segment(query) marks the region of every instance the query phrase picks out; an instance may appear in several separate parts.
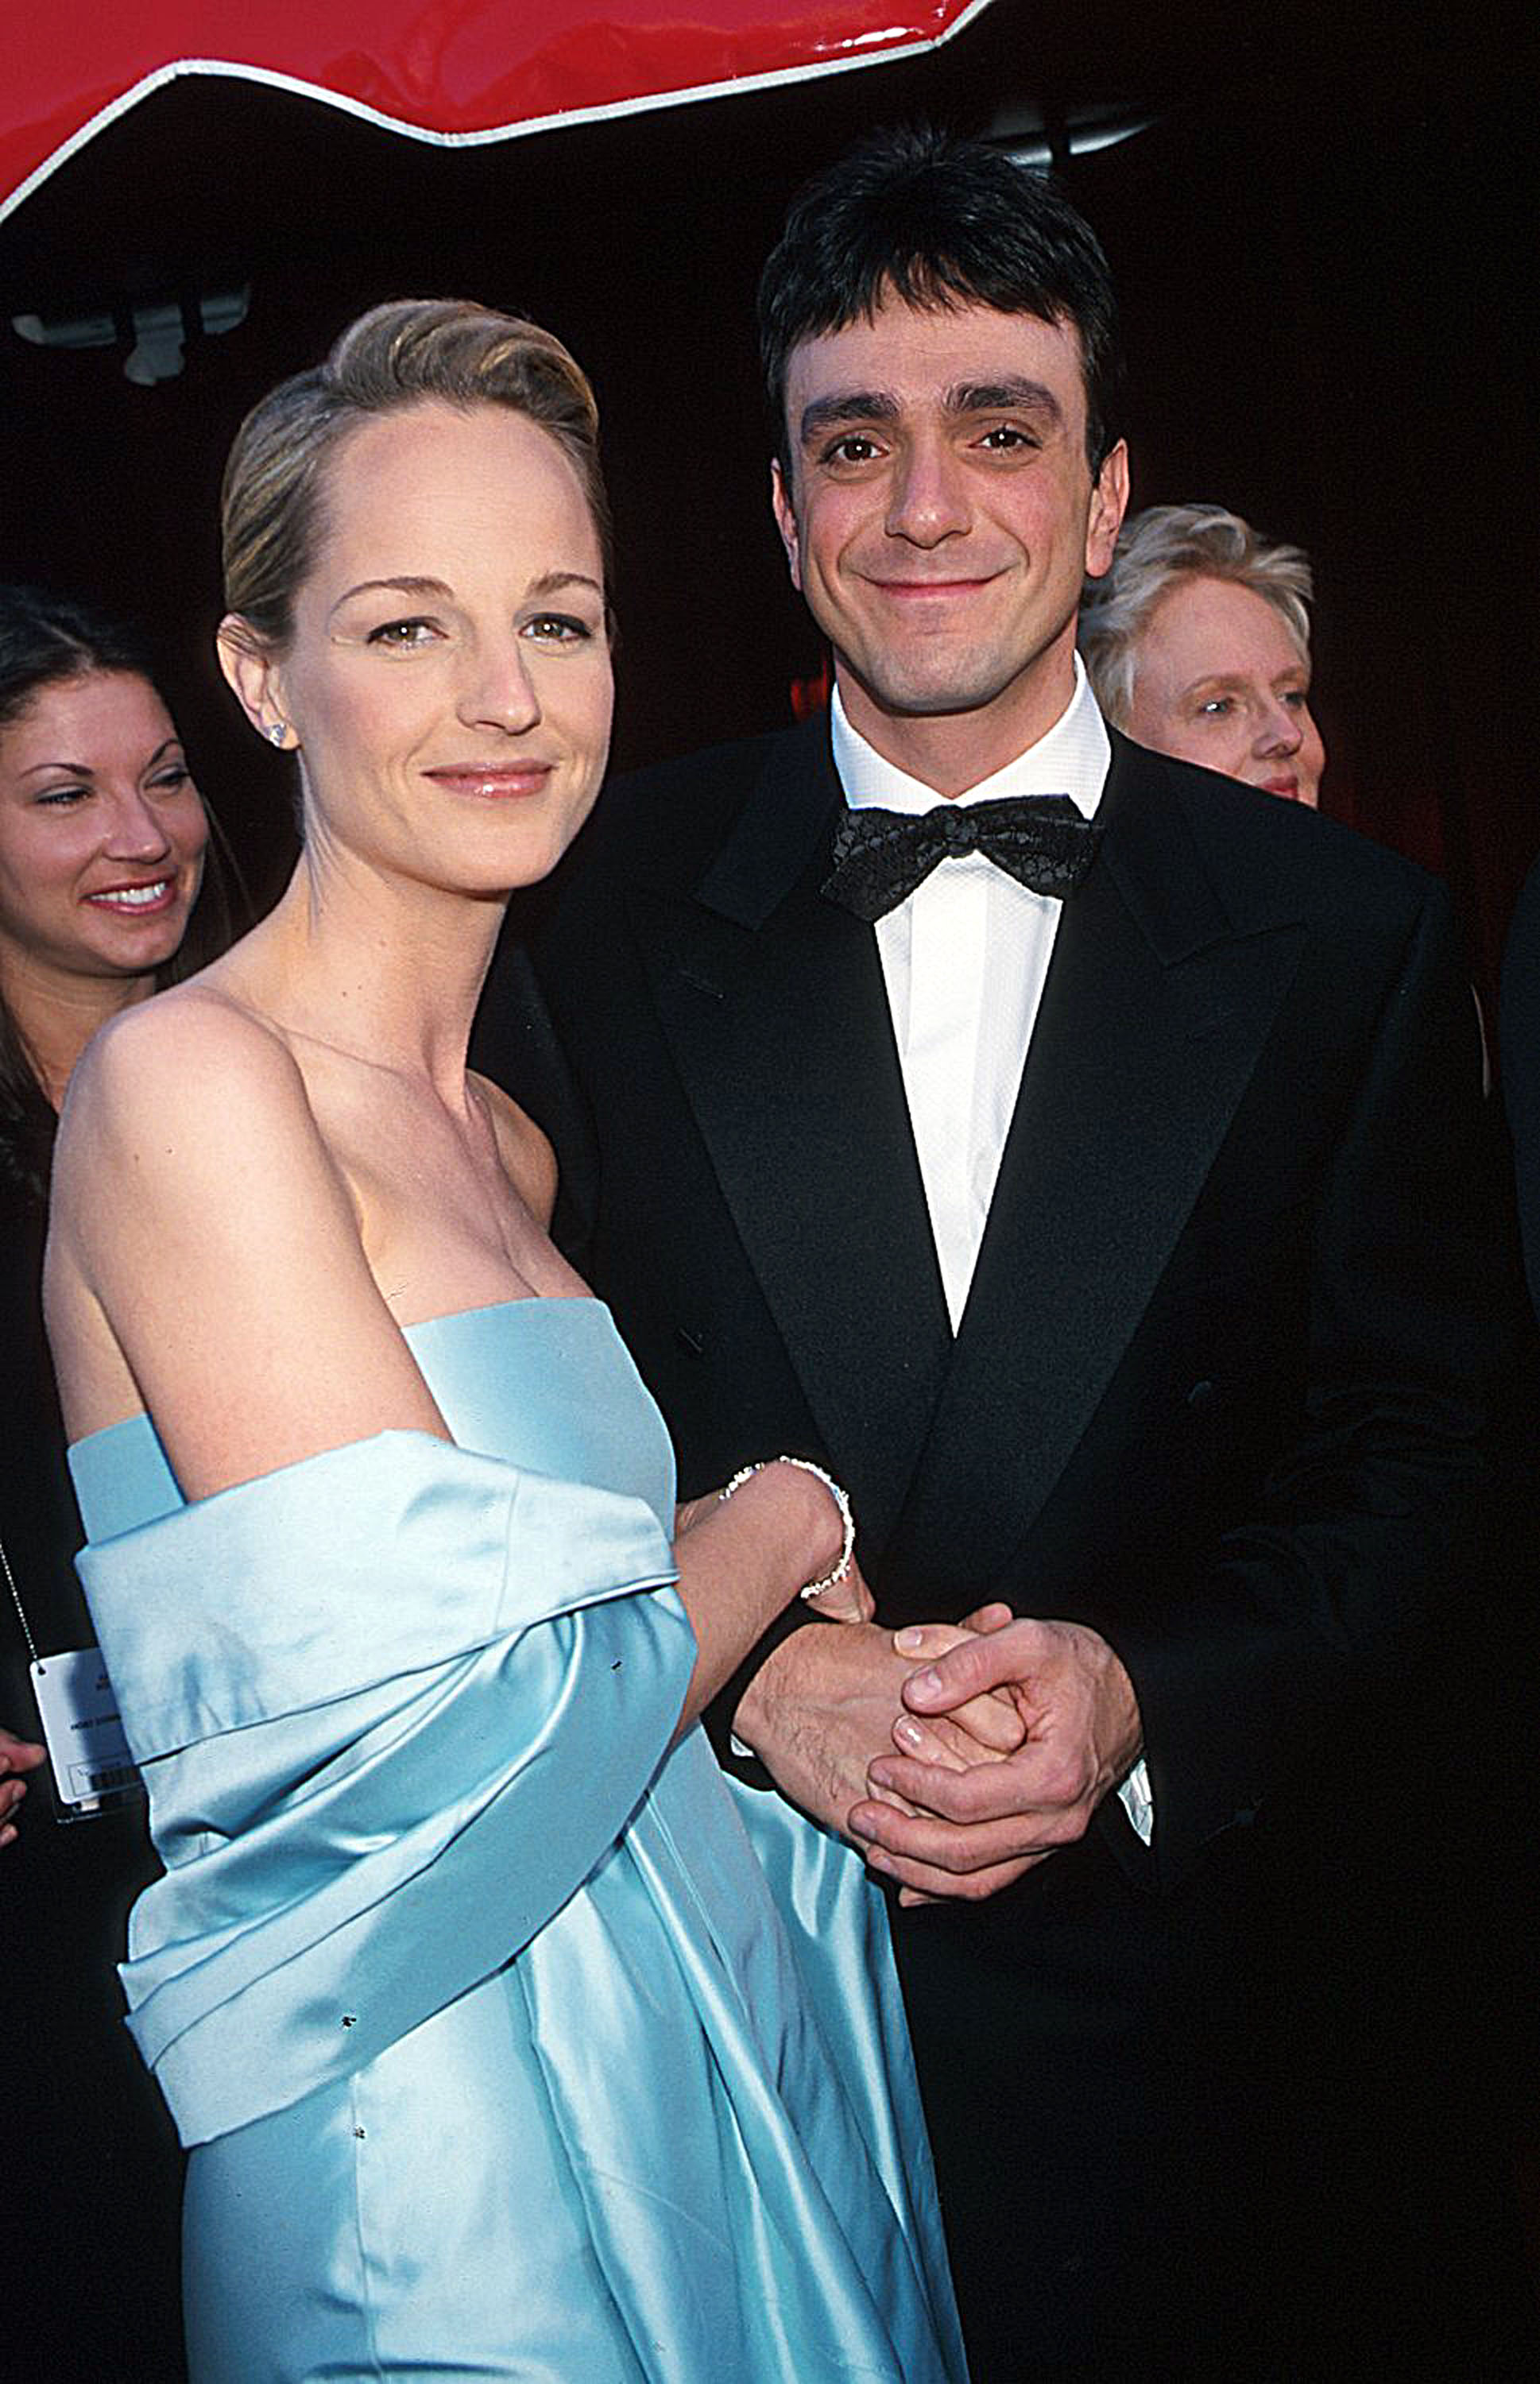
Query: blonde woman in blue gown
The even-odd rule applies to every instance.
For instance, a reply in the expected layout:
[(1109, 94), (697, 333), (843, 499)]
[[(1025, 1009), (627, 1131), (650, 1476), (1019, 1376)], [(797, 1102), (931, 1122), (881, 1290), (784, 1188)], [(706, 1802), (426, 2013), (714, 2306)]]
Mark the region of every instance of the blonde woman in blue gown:
[[(46, 1300), (89, 1544), (80, 1563), (167, 1869), (135, 1907), (124, 1975), (133, 2031), (191, 2149), (185, 2224), (190, 2369), (197, 2384), (385, 2378), (581, 2379), (581, 2384), (959, 2384), (963, 2369), (880, 1901), (855, 1856), (782, 1806), (726, 1783), (695, 1718), (779, 1609), (838, 1568), (844, 1527), (823, 1482), (781, 1461), (677, 1523), (667, 1436), (607, 1317), (547, 1239), (553, 1165), (529, 1121), (465, 1067), (469, 1024), (508, 893), (553, 867), (595, 800), (612, 709), (606, 540), (590, 391), (565, 351), (535, 328), (464, 304), (381, 307), (247, 418), (226, 474), (224, 671), (255, 728), (299, 760), (304, 851), (278, 909), (222, 962), (106, 1030), (78, 1069), (59, 1141)], [(873, 1626), (854, 1571), (814, 1596), (831, 1629)]]

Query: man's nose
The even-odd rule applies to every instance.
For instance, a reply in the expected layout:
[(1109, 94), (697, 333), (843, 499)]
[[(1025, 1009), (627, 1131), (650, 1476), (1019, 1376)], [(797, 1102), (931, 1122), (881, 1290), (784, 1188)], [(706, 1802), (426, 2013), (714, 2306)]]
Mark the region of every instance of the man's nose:
[(964, 478), (960, 465), (944, 441), (920, 440), (909, 446), (900, 458), (886, 522), (887, 533), (925, 548), (967, 529), (972, 520)]
[(458, 706), (460, 718), (466, 726), (486, 725), (515, 735), (536, 726), (541, 717), (541, 707), (528, 664), (528, 651), (515, 635), (478, 648)]
[(108, 858), (123, 862), (154, 863), (163, 859), (172, 850), (165, 818), (143, 791), (136, 787), (120, 789), (114, 795), (104, 851)]

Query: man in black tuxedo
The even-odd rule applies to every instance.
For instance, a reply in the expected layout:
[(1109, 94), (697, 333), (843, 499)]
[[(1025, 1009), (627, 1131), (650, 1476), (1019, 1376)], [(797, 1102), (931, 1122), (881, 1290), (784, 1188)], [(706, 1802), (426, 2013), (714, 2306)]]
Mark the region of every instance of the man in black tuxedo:
[[(676, 1433), (685, 1496), (781, 1448), (819, 1458), (851, 1489), (877, 1622), (787, 1629), (734, 1689), (735, 1732), (788, 1794), (860, 1844), (893, 1890), (896, 1937), (975, 2380), (1397, 2374), (1392, 2332), (1421, 2328), (1364, 2252), (1397, 2188), (1351, 2115), (1348, 1828), (1364, 1767), (1423, 1645), (1436, 1636), (1481, 1474), (1482, 1384), (1501, 1345), (1492, 1205), (1481, 1178), (1476, 1024), (1443, 891), (1422, 873), (1315, 816), (1133, 746), (1104, 727), (1074, 652), (1081, 577), (1107, 569), (1126, 498), (1111, 286), (1095, 237), (1052, 189), (980, 145), (878, 135), (802, 194), (761, 284), (764, 360), (781, 433), (773, 500), (791, 573), (835, 652), (833, 717), (646, 773), (608, 793), (534, 945), (539, 978), (578, 1099), (496, 981), (481, 1049), (558, 1140), (569, 1230)], [(966, 1701), (987, 1691), (1025, 1732), (1018, 1752), (985, 1760)], [(1332, 2305), (1350, 2257), (1356, 2303)]]

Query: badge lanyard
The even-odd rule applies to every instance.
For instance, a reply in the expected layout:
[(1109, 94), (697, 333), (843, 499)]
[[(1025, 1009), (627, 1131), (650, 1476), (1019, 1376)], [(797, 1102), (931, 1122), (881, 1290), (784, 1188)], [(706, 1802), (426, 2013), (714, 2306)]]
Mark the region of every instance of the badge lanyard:
[(30, 1658), (30, 1670), (48, 1751), (56, 1801), (56, 1817), (61, 1823), (86, 1819), (143, 1796), (143, 1784), (125, 1739), (114, 1693), (97, 1647), (40, 1657), (4, 1544), (0, 1539), (0, 1565), (23, 1633)]

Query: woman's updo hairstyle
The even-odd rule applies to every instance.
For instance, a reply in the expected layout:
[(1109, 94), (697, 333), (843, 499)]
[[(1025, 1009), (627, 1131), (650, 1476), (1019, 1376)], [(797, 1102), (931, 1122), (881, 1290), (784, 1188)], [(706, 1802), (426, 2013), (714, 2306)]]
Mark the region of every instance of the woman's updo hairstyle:
[(311, 569), (324, 530), (327, 467), (342, 439), (363, 420), (435, 401), (463, 409), (487, 404), (505, 406), (548, 431), (572, 463), (585, 491), (609, 577), (611, 526), (599, 460), (597, 406), (587, 377), (559, 340), (530, 322), (465, 301), (396, 301), (372, 308), (344, 329), (322, 365), (284, 380), (252, 409), (238, 432), (226, 467), (221, 501), (226, 604), (268, 650), (281, 651), (292, 634), (293, 599)]

